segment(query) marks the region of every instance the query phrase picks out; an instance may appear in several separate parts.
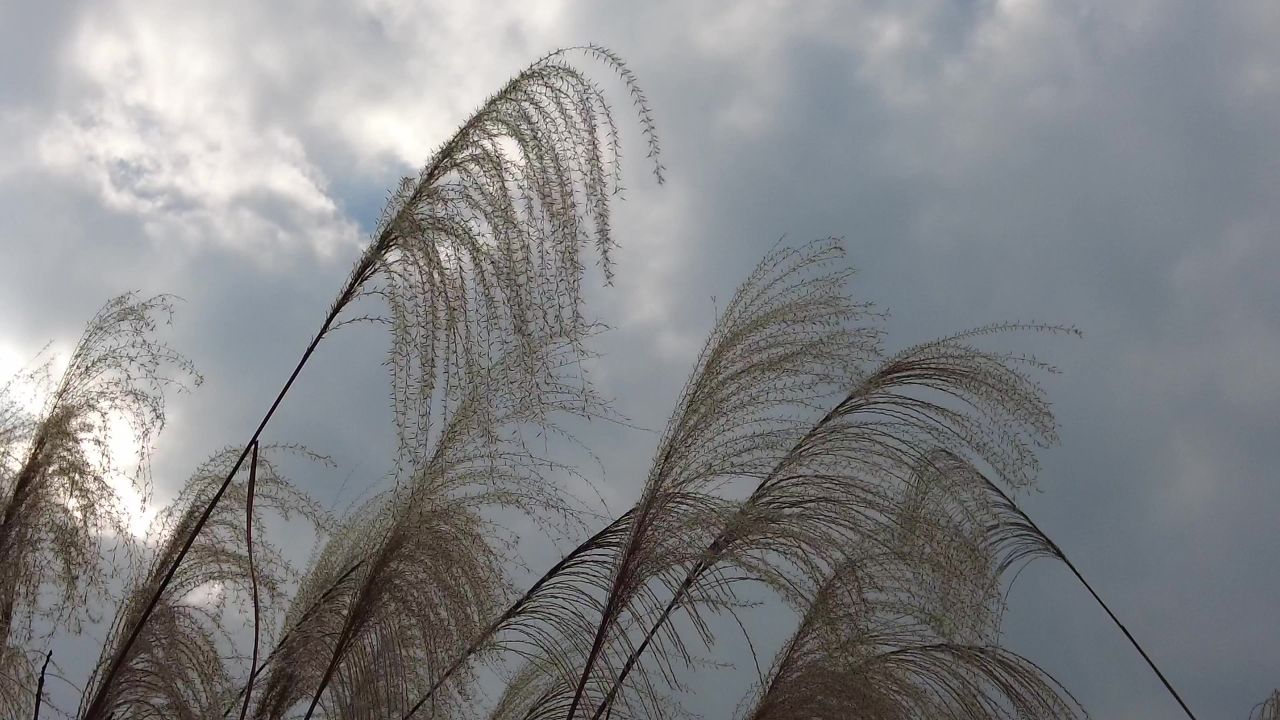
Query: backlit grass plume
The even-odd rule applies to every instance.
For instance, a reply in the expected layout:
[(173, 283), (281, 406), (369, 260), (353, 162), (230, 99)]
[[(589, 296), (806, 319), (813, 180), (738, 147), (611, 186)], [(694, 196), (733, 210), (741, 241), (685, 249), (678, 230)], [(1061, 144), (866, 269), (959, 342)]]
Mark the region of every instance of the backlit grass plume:
[[(928, 611), (902, 602), (916, 593), (911, 565), (889, 551), (878, 551), (843, 566), (817, 591), (796, 632), (778, 655), (765, 684), (743, 717), (752, 720), (778, 720), (950, 718), (1075, 718), (1080, 710), (1060, 686), (1038, 666), (992, 642), (956, 642), (935, 631)], [(906, 580), (908, 587), (891, 587)]]
[(1036, 664), (998, 645), (1004, 571), (1011, 567), (1007, 556), (1020, 551), (992, 529), (1001, 525), (1000, 509), (993, 505), (987, 482), (975, 467), (948, 451), (928, 453), (897, 491), (901, 493), (884, 519), (883, 533), (846, 545), (846, 557), (809, 599), (797, 631), (784, 646), (744, 717), (753, 720), (950, 717), (963, 718), (1073, 718), (1082, 712), (1071, 696)]
[[(237, 615), (256, 580), (265, 614), (279, 605), (291, 570), (274, 546), (257, 535), (253, 547), (253, 576), (246, 544), (247, 520), (244, 510), (249, 488), (243, 472), (227, 490), (226, 499), (206, 523), (138, 640), (125, 651), (122, 632), (137, 620), (195, 520), (241, 449), (224, 449), (201, 465), (173, 504), (153, 524), (154, 554), (132, 579), (110, 629), (80, 710), (83, 718), (216, 718), (236, 691), (238, 666), (247, 659), (232, 653), (233, 637), (247, 612)], [(271, 457), (282, 453), (310, 455), (293, 447), (265, 448), (255, 472), (255, 525), (261, 526), (265, 509), (287, 518), (297, 514), (322, 529), (330, 523), (325, 512), (281, 475)], [(122, 668), (108, 684), (100, 673), (113, 666)]]
[[(463, 372), (478, 382), (500, 356), (538, 362), (546, 342), (577, 342), (591, 327), (582, 314), (579, 288), (586, 268), (585, 249), (593, 247), (606, 280), (612, 276), (609, 197), (620, 189), (620, 148), (616, 123), (598, 85), (565, 61), (570, 51), (559, 51), (542, 58), (506, 84), (441, 147), (416, 178), (405, 178), (388, 203), (373, 240), (335, 306), (368, 293), (386, 300), (393, 339), (389, 362), (397, 421), (404, 450), (419, 446), (417, 436), (431, 432), (431, 413), (446, 395), (466, 386), (449, 378)], [(635, 103), (655, 175), (661, 180), (657, 139), (647, 103), (629, 70), (608, 50), (593, 46), (579, 49), (619, 73)], [(546, 375), (548, 368), (534, 369), (528, 376)]]
[[(170, 320), (173, 299), (165, 296), (146, 298), (130, 293), (112, 299), (92, 318), (70, 355), (58, 381), (48, 381), (52, 359), (27, 376), (35, 379), (44, 396), (31, 413), (14, 397), (0, 399), (0, 643), (0, 703), (14, 702), (22, 694), (7, 686), (23, 661), (17, 649), (29, 639), (33, 620), (73, 630), (98, 601), (112, 567), (103, 559), (103, 535), (128, 536), (128, 513), (119, 501), (114, 483), (130, 483), (144, 497), (147, 491), (146, 458), (164, 422), (164, 392), (200, 382), (189, 361), (153, 336), (158, 324)], [(132, 458), (114, 457), (112, 432), (132, 431), (138, 453)], [(11, 383), (6, 389), (14, 396), (20, 389)]]
[[(730, 302), (707, 343), (659, 445), (650, 473), (635, 509), (629, 539), (612, 563), (610, 583), (603, 587), (602, 611), (591, 636), (572, 640), (584, 643), (585, 655), (567, 715), (608, 691), (631, 647), (626, 634), (629, 625), (647, 626), (664, 608), (658, 589), (676, 593), (688, 566), (696, 562), (725, 508), (724, 492), (745, 479), (763, 478), (804, 429), (796, 417), (821, 404), (877, 338), (850, 328), (862, 309), (847, 299), (844, 286), (849, 272), (837, 263), (842, 254), (838, 242), (826, 241), (771, 254), (759, 265)], [(673, 633), (667, 638), (679, 652), (682, 639)]]
[[(548, 474), (561, 468), (529, 450), (528, 432), (554, 432), (553, 415), (596, 405), (577, 383), (565, 383), (560, 375), (532, 379), (526, 375), (530, 367), (575, 368), (573, 350), (564, 344), (543, 350), (544, 357), (532, 360), (518, 356), (518, 348), (486, 371), (458, 402), (448, 404), (448, 419), (429, 452), (413, 453), (414, 463), (402, 469), (394, 489), (376, 496), (345, 521), (304, 580), (286, 622), (301, 627), (292, 633), (265, 677), (256, 716), (277, 719), (305, 701), (307, 716), (321, 708), (328, 717), (381, 718), (401, 716), (498, 611), (506, 595), (505, 575), (508, 556), (503, 533), (487, 513), (500, 508), (555, 523), (572, 515)], [(456, 707), (469, 697), (463, 673), (434, 698), (437, 705)], [(295, 622), (306, 613), (306, 624)]]

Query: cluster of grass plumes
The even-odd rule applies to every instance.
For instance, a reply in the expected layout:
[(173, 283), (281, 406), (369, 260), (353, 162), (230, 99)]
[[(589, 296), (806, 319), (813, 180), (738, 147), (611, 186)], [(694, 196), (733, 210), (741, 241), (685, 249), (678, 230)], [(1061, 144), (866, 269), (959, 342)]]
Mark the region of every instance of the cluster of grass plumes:
[[(1035, 483), (1038, 450), (1056, 441), (1054, 420), (1035, 374), (1053, 369), (1032, 358), (983, 349), (982, 339), (1010, 331), (1074, 333), (1046, 325), (992, 325), (889, 353), (882, 348), (884, 315), (850, 297), (842, 243), (834, 238), (773, 250), (752, 272), (719, 317), (680, 395), (632, 506), (585, 539), (521, 593), (511, 580), (513, 539), (496, 518), (515, 516), (561, 536), (587, 535), (587, 515), (561, 482), (573, 469), (558, 455), (573, 418), (613, 417), (582, 370), (595, 324), (585, 316), (580, 291), (592, 246), (606, 280), (612, 276), (609, 201), (620, 187), (618, 129), (601, 89), (557, 51), (537, 61), (486, 101), (414, 178), (405, 178), (297, 367), (248, 441), (203, 464), (138, 554), (79, 708), (84, 720), (479, 717), (509, 720), (679, 717), (678, 694), (696, 686), (702, 649), (714, 654), (719, 614), (751, 633), (739, 609), (770, 594), (799, 615), (799, 627), (740, 706), (748, 718), (1071, 718), (1081, 711), (1042, 669), (999, 644), (1003, 598), (1022, 563), (1039, 556), (1069, 562), (1011, 498)], [(96, 318), (40, 416), (0, 397), (0, 461), (6, 505), (0, 547), (17, 549), (0, 576), (0, 597), (32, 617), (47, 583), (62, 590), (51, 617), (64, 618), (98, 568), (100, 531), (122, 528), (100, 458), (107, 419), (123, 414), (148, 445), (161, 420), (168, 368), (189, 374), (190, 364), (150, 338), (150, 316), (167, 304), (124, 297)], [(389, 383), (397, 445), (386, 487), (334, 521), (283, 477), (259, 437), (323, 338), (347, 322), (380, 321), (390, 330)], [(34, 654), (13, 639), (6, 619), (0, 714), (17, 715), (41, 707)], [(296, 574), (276, 547), (264, 516), (301, 516), (322, 535), (309, 565)], [(645, 96), (616, 55), (595, 46), (577, 49), (618, 72), (635, 107), (654, 172), (661, 179), (657, 140)], [(484, 664), (507, 682), (496, 699), (479, 679)]]
[[(406, 178), (391, 199), (367, 249), (362, 254), (288, 380), (197, 519), (123, 643), (124, 650), (136, 642), (190, 548), (291, 387), (323, 339), (343, 324), (365, 320), (385, 322), (392, 330), (390, 361), (393, 405), (399, 439), (397, 473), (410, 475), (425, 464), (447, 426), (448, 413), (478, 387), (494, 387), (509, 382), (541, 394), (557, 391), (539, 384), (547, 377), (563, 378), (582, 401), (579, 412), (591, 412), (589, 386), (565, 377), (559, 353), (544, 348), (566, 346), (577, 352), (594, 327), (581, 314), (582, 246), (594, 242), (607, 278), (610, 246), (609, 199), (619, 188), (620, 154), (616, 124), (599, 86), (566, 61), (570, 49), (549, 53), (509, 81), (445, 142), (416, 178)], [(590, 46), (576, 49), (615, 69), (632, 97), (656, 176), (661, 180), (658, 143), (647, 104), (630, 71), (607, 49)], [(363, 298), (381, 300), (386, 311), (362, 316), (350, 308)], [(504, 369), (514, 362), (526, 363), (522, 373), (510, 374)], [(122, 668), (113, 665), (103, 677), (108, 685)]]
[[(903, 591), (869, 598), (866, 603), (896, 601), (898, 612), (935, 618), (935, 637), (963, 647), (993, 645), (1002, 595), (998, 575), (1006, 567), (1003, 508), (991, 482), (960, 482), (956, 467), (982, 463), (1008, 487), (1027, 487), (1035, 477), (1034, 449), (1056, 438), (1047, 403), (1029, 371), (1049, 369), (1034, 360), (985, 351), (969, 344), (974, 337), (1020, 329), (1072, 331), (1042, 326), (993, 326), (927, 343), (887, 357), (880, 348), (880, 315), (847, 297), (847, 271), (834, 266), (840, 243), (829, 240), (772, 253), (744, 284), (717, 323), (658, 448), (648, 481), (620, 530), (610, 525), (602, 540), (611, 546), (588, 562), (573, 557), (573, 580), (543, 579), (559, 593), (560, 605), (529, 641), (533, 680), (521, 674), (522, 715), (529, 717), (665, 716), (695, 661), (674, 620), (678, 615), (709, 650), (714, 640), (705, 612), (734, 612), (744, 583), (760, 584), (801, 609), (845, 567), (891, 547), (895, 562), (875, 566), (898, 577), (865, 578)], [(1063, 717), (1065, 702), (1053, 705), (1053, 717)], [(502, 703), (507, 712), (521, 701), (508, 697)], [(949, 470), (921, 473), (922, 464)], [(872, 612), (869, 604), (849, 612)], [(970, 656), (953, 653), (956, 664)]]
[[(475, 659), (522, 661), (491, 713), (494, 718), (665, 717), (680, 714), (673, 698), (695, 670), (691, 641), (711, 648), (716, 638), (706, 614), (734, 611), (747, 582), (775, 591), (804, 615), (798, 632), (778, 656), (749, 716), (797, 718), (793, 696), (807, 698), (808, 717), (906, 717), (947, 711), (975, 717), (1072, 717), (1076, 706), (1037, 666), (997, 645), (1005, 572), (1029, 556), (1055, 554), (1000, 486), (1025, 488), (1034, 478), (1034, 447), (1053, 441), (1053, 423), (1042, 394), (1027, 371), (1044, 365), (971, 347), (970, 338), (1023, 326), (994, 326), (885, 355), (880, 314), (850, 298), (840, 242), (825, 240), (768, 254), (720, 315), (655, 453), (654, 465), (635, 505), (581, 544), (512, 603), (507, 548), (488, 512), (507, 507), (562, 530), (574, 528), (575, 510), (552, 477), (565, 466), (530, 449), (528, 435), (558, 433), (557, 418), (606, 412), (580, 373), (580, 337), (559, 337), (529, 353), (529, 343), (513, 344), (479, 373), (453, 368), (434, 396), (442, 422), (436, 432), (403, 436), (392, 486), (335, 524), (281, 476), (265, 451), (218, 490), (242, 449), (224, 450), (202, 466), (158, 524), (148, 560), (130, 580), (80, 707), (84, 718), (291, 717), (371, 718), (470, 715), (482, 698), (471, 673)], [(299, 514), (331, 535), (289, 599), (283, 596), (290, 569), (268, 541), (247, 542), (263, 509)], [(264, 661), (237, 650), (236, 635), (251, 596), (254, 621), (276, 628)], [(182, 563), (174, 563), (186, 537), (194, 538)], [(692, 637), (676, 629), (677, 614), (689, 621)], [(139, 627), (134, 643), (123, 642), (127, 628)], [(214, 510), (195, 533), (202, 507)]]

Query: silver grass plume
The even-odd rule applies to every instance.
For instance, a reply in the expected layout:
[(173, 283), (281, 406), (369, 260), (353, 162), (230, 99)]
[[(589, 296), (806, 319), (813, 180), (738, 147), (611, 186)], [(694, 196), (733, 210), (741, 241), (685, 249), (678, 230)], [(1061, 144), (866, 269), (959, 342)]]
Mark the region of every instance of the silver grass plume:
[[(638, 116), (656, 178), (662, 181), (658, 142), (649, 106), (631, 71), (609, 50), (594, 45), (555, 51), (532, 64), (487, 100), (434, 155), (416, 178), (406, 178), (392, 197), (371, 242), (356, 263), (313, 338), (223, 482), (227, 486), (323, 338), (342, 324), (366, 318), (342, 315), (358, 299), (379, 297), (388, 304), (389, 316), (372, 317), (392, 325), (391, 367), (395, 413), (401, 444), (400, 466), (407, 467), (432, 433), (434, 412), (468, 385), (447, 379), (460, 374), (475, 379), (519, 345), (527, 362), (539, 362), (542, 347), (557, 338), (575, 342), (592, 327), (582, 317), (578, 290), (584, 273), (583, 245), (594, 244), (607, 280), (611, 274), (609, 197), (620, 189), (620, 149), (617, 126), (602, 89), (565, 59), (572, 52), (581, 52), (611, 68), (624, 82)], [(181, 548), (123, 645), (132, 645), (188, 550)], [(191, 542), (222, 496), (217, 491), (187, 537)], [(549, 368), (534, 369), (531, 376), (546, 375)], [(105, 673), (108, 682), (119, 669), (113, 667)]]
[[(13, 397), (0, 398), (0, 558), (0, 690), (0, 715), (8, 715), (17, 699), (29, 695), (30, 686), (21, 689), (9, 686), (23, 661), (19, 648), (27, 641), (34, 617), (75, 631), (111, 572), (101, 539), (106, 535), (128, 538), (127, 513), (121, 506), (112, 479), (124, 479), (145, 495), (148, 490), (147, 455), (164, 422), (164, 392), (201, 382), (188, 359), (153, 337), (158, 325), (172, 317), (172, 297), (141, 298), (133, 292), (109, 300), (90, 321), (71, 354), (60, 379), (49, 388), (47, 398), (34, 416), (26, 413)], [(138, 439), (137, 472), (126, 477), (112, 452), (109, 435), (113, 423), (123, 421)], [(30, 379), (48, 378), (51, 360), (27, 375)], [(41, 587), (54, 588), (54, 594), (41, 596)], [(16, 385), (8, 384), (5, 395), (16, 392)]]
[[(487, 370), (457, 403), (449, 405), (448, 419), (428, 453), (411, 455), (415, 464), (403, 469), (395, 488), (373, 498), (343, 524), (305, 578), (286, 621), (294, 630), (265, 676), (256, 717), (277, 719), (310, 697), (309, 715), (319, 709), (328, 717), (383, 718), (402, 715), (496, 613), (506, 595), (504, 566), (508, 555), (500, 528), (482, 513), (497, 507), (515, 510), (537, 520), (572, 520), (573, 508), (565, 504), (549, 474), (565, 469), (529, 449), (530, 433), (554, 433), (553, 415), (597, 405), (576, 381), (577, 351), (565, 342), (543, 350), (543, 357), (532, 360), (515, 353)], [(457, 677), (436, 699), (437, 705), (460, 706), (470, 699), (464, 677)], [(558, 374), (538, 379), (526, 377), (529, 367), (555, 368)], [(296, 622), (305, 613), (306, 625)]]
[[(388, 203), (373, 242), (356, 268), (344, 297), (379, 296), (388, 305), (393, 342), (388, 363), (392, 378), (392, 397), (403, 451), (412, 452), (432, 430), (432, 413), (468, 386), (449, 378), (464, 373), (473, 383), (515, 349), (531, 363), (542, 357), (541, 346), (561, 339), (576, 342), (592, 329), (582, 315), (580, 285), (585, 269), (584, 248), (594, 246), (606, 280), (612, 277), (609, 196), (619, 191), (620, 151), (617, 126), (600, 87), (565, 61), (566, 49), (545, 56), (507, 83), (441, 147), (417, 178), (405, 178)], [(656, 177), (661, 181), (657, 139), (646, 99), (621, 59), (602, 47), (578, 48), (618, 72), (634, 100)], [(531, 368), (529, 377), (547, 374), (548, 368)]]
[[(576, 672), (561, 667), (559, 662), (567, 660), (572, 669), (581, 667), (586, 657), (565, 646), (560, 652), (531, 655), (505, 683), (497, 703), (488, 716), (489, 720), (559, 720), (565, 717), (571, 705), (577, 677)], [(645, 694), (648, 702), (613, 706), (610, 716), (612, 720), (695, 720), (674, 699), (655, 683), (646, 683), (637, 677), (631, 692)]]
[[(847, 547), (883, 537), (904, 498), (902, 490), (915, 475), (916, 468), (941, 446), (994, 467), (1005, 482), (1019, 487), (1031, 482), (1036, 468), (1032, 447), (1047, 445), (1055, 439), (1052, 417), (1039, 386), (1019, 365), (1034, 369), (1047, 368), (1033, 359), (983, 351), (964, 341), (975, 337), (1025, 327), (1016, 325), (994, 325), (919, 345), (882, 361), (873, 371), (860, 373), (851, 391), (802, 435), (748, 497), (722, 523), (722, 530), (705, 547), (642, 640), (634, 648), (591, 717), (599, 718), (610, 708), (628, 675), (677, 609), (685, 609), (697, 625), (698, 604), (727, 606), (733, 595), (731, 584), (748, 578), (762, 581), (795, 603), (803, 603), (807, 588), (821, 583), (844, 557)], [(1072, 330), (1048, 326), (1025, 326), (1037, 330), (1067, 333)]]
[[(507, 650), (530, 658), (540, 658), (536, 642), (531, 642), (529, 637), (548, 632), (543, 623), (555, 624), (564, 606), (593, 601), (592, 596), (583, 589), (592, 587), (591, 583), (582, 581), (582, 577), (601, 573), (601, 558), (617, 552), (627, 537), (631, 513), (627, 512), (583, 542), (550, 569), (469, 643), (446, 668), (435, 674), (431, 686), (419, 695), (418, 700), (405, 714), (406, 719), (426, 707), (436, 710), (441, 703), (435, 701), (435, 693), (451, 681), (458, 672), (462, 672), (473, 657), (485, 651)], [(321, 572), (317, 563), (312, 572), (317, 578), (324, 573), (332, 580), (313, 582), (317, 586), (306, 591), (313, 599), (309, 606), (299, 600), (291, 612), (288, 629), (279, 637), (275, 648), (253, 675), (258, 675), (276, 662), (281, 652), (295, 648), (294, 633), (307, 633), (313, 617), (329, 611), (334, 595), (351, 592), (352, 577), (369, 559), (357, 559), (335, 578), (332, 570)], [(233, 708), (229, 705), (222, 715), (227, 718)], [(329, 583), (323, 590), (317, 589), (324, 581)], [(596, 578), (596, 584), (608, 580)]]
[[(503, 692), (490, 715), (490, 720), (533, 720), (530, 709), (543, 708), (545, 718), (560, 718), (567, 712), (567, 691), (556, 686), (557, 681), (563, 682), (567, 676), (557, 668), (547, 666), (536, 656), (522, 664), (516, 673), (505, 682)], [(566, 700), (562, 708), (549, 704), (548, 700), (557, 695)]]
[[(526, 659), (528, 671), (518, 674), (514, 680), (520, 687), (510, 687), (510, 699), (504, 699), (505, 713), (513, 713), (530, 695), (535, 684), (539, 687), (538, 694), (546, 694), (545, 684), (548, 678), (565, 678), (581, 665), (567, 661), (568, 655), (563, 651), (547, 652), (544, 648), (556, 646), (560, 637), (582, 632), (583, 613), (570, 610), (579, 607), (600, 607), (594, 589), (608, 582), (611, 558), (621, 551), (629, 535), (633, 508), (581, 543), (545, 573), (499, 616), (492, 620), (441, 673), (403, 716), (407, 719), (426, 707), (434, 709), (439, 705), (434, 696), (455, 674), (462, 671), (476, 654), (486, 650), (512, 652)], [(543, 665), (557, 663), (558, 671), (552, 675)]]
[[(228, 603), (249, 593), (255, 578), (266, 608), (279, 607), (290, 569), (277, 550), (260, 535), (264, 509), (285, 517), (299, 515), (321, 529), (329, 526), (327, 514), (282, 476), (271, 457), (288, 453), (319, 461), (316, 456), (292, 446), (264, 446), (256, 473), (254, 578), (250, 577), (250, 559), (244, 548), (248, 524), (243, 510), (249, 489), (242, 476), (227, 489), (228, 500), (208, 520), (137, 641), (125, 650), (122, 633), (137, 620), (196, 518), (241, 450), (228, 447), (200, 465), (177, 498), (152, 525), (153, 557), (132, 578), (112, 624), (80, 708), (84, 718), (216, 718), (235, 690), (234, 664), (245, 659), (227, 653), (241, 618), (233, 617), (229, 628), (224, 613), (238, 609)], [(122, 668), (108, 685), (100, 674), (114, 664)]]
[(1074, 718), (1084, 713), (1072, 697), (1040, 667), (998, 645), (999, 612), (996, 569), (1009, 566), (999, 557), (1005, 552), (986, 531), (992, 514), (985, 508), (986, 488), (975, 480), (973, 467), (944, 452), (919, 466), (919, 474), (905, 486), (898, 512), (884, 537), (847, 549), (848, 557), (814, 593), (796, 632), (781, 651), (745, 718), (752, 720), (949, 717), (960, 718)]

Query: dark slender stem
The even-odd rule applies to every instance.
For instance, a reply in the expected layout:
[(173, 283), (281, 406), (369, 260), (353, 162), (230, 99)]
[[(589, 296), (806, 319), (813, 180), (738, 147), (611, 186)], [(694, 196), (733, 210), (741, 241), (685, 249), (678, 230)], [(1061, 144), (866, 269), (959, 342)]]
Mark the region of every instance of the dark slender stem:
[(1109, 617), (1115, 626), (1119, 629), (1141, 656), (1190, 720), (1196, 720), (1196, 717), (1163, 673), (1136, 639), (1057, 544), (1031, 519), (1029, 515), (1008, 496), (1005, 492), (984, 476), (987, 485), (1017, 512), (1036, 534), (1048, 545), (1055, 557), (1065, 564)]
[[(630, 571), (635, 558), (639, 534), (644, 532), (656, 498), (650, 494), (650, 488), (646, 487), (640, 503), (632, 510), (636, 511), (636, 525), (632, 528), (627, 545), (622, 553), (621, 562), (613, 579), (591, 649), (586, 658), (580, 677), (565, 720), (572, 720), (583, 697), (595, 663), (603, 650), (608, 628), (622, 608), (619, 604), (623, 580)], [(659, 478), (661, 477), (672, 457), (676, 445), (673, 441), (667, 447), (657, 465)]]
[[(254, 519), (253, 510), (258, 462), (259, 443), (255, 440), (252, 444), (252, 456), (250, 464), (246, 503), (246, 544), (251, 586), (253, 609), (253, 641), (250, 668), (256, 668), (258, 662), (260, 637), (260, 616), (259, 593), (254, 559), (252, 531)], [(252, 692), (251, 684), (246, 686), (239, 720), (246, 718)]]
[(43, 690), (47, 668), (50, 662), (52, 654), (52, 650), (48, 650), (46, 657), (40, 672), (36, 689), (35, 705), (33, 713), (33, 720), (39, 720), (40, 711), (43, 697)]
[[(629, 569), (634, 553), (627, 553), (611, 587), (601, 620), (596, 632), (591, 649), (584, 663), (583, 670), (566, 716), (566, 720), (572, 720), (581, 701), (590, 678), (592, 668), (603, 649), (605, 638), (614, 614), (621, 611), (618, 604), (622, 579)], [(646, 513), (642, 512), (638, 521), (643, 523)], [(631, 537), (635, 537), (634, 529)]]
[[(709, 569), (734, 539), (734, 526), (731, 522), (711, 542), (706, 552), (706, 557), (691, 568), (660, 616), (647, 632), (642, 642), (631, 652), (605, 697), (592, 715), (592, 720), (598, 720), (608, 709), (619, 691), (625, 679), (658, 632), (703, 572)], [(780, 476), (790, 459), (797, 457), (814, 438), (829, 424), (838, 418), (843, 407), (855, 397), (854, 392), (832, 408), (807, 431), (791, 448), (784, 458), (758, 485), (746, 502), (748, 506), (765, 495)], [(584, 681), (580, 686), (579, 693), (585, 685)]]
[(1177, 702), (1185, 714), (1192, 720), (1196, 720), (1196, 717), (1155, 663), (1126, 627), (1117, 617), (1083, 576), (1072, 562), (1059, 549), (1059, 557), (1087, 590), (1137, 651), (1156, 675), (1167, 690)]

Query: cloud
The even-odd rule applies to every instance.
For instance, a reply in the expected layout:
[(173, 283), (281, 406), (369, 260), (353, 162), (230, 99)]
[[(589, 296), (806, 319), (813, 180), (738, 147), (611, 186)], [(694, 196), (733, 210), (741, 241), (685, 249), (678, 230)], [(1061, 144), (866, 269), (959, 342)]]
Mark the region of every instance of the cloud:
[[(320, 10), (308, 3), (232, 3), (179, 8), (166, 3), (124, 0), (90, 6), (76, 18), (61, 60), (61, 84), (72, 88), (65, 102), (42, 121), (36, 140), (38, 165), (93, 190), (106, 207), (139, 217), (148, 236), (157, 242), (218, 243), (269, 262), (284, 251), (304, 247), (329, 256), (359, 243), (359, 220), (340, 207), (329, 178), (354, 170), (385, 173), (390, 165), (408, 169), (424, 161), (430, 151), (486, 92), (533, 55), (525, 35), (555, 21), (556, 6), (508, 3), (509, 14), (442, 4), (423, 14), (417, 7), (387, 1)], [(502, 50), (473, 57), (456, 52), (462, 34)]]

